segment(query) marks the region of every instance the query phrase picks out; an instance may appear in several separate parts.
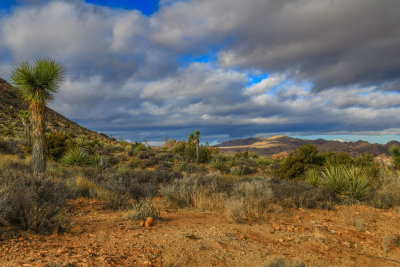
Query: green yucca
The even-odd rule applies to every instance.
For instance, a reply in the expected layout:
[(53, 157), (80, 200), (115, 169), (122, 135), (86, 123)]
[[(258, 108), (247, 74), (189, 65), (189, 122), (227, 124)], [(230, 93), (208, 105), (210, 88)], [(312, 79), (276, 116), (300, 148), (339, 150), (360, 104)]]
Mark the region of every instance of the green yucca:
[(343, 166), (336, 166), (332, 165), (332, 166), (325, 167), (321, 174), (321, 185), (326, 189), (336, 194), (341, 194), (344, 192), (347, 185), (344, 168)]
[(106, 168), (107, 164), (107, 163), (104, 157), (98, 154), (93, 154), (95, 155), (91, 156), (91, 164), (97, 171), (101, 172)]
[(61, 163), (67, 166), (85, 166), (90, 164), (91, 160), (86, 150), (80, 147), (74, 147), (65, 153), (61, 159)]
[(365, 171), (360, 168), (358, 168), (353, 166), (351, 167), (346, 169), (347, 185), (345, 194), (352, 199), (361, 200), (365, 198), (369, 191), (371, 183), (371, 179), (370, 178)]
[(335, 194), (345, 196), (355, 200), (361, 200), (365, 198), (369, 191), (371, 183), (371, 179), (363, 169), (352, 166), (351, 167), (339, 166), (328, 166), (322, 171), (321, 176), (321, 184), (325, 189), (329, 190)]
[(306, 172), (305, 177), (306, 177), (305, 182), (315, 187), (319, 186), (320, 182), (320, 180), (321, 172), (315, 169), (311, 169)]
[(58, 91), (59, 86), (63, 79), (65, 74), (65, 68), (51, 59), (36, 59), (32, 65), (27, 62), (24, 62), (12, 72), (11, 77), (13, 83), (19, 90), (23, 98), (29, 105), (29, 109), (32, 114), (33, 137), (32, 158), (32, 166), (35, 175), (44, 176), (46, 169), (45, 140), (45, 118), (46, 104), (54, 98), (54, 94)]

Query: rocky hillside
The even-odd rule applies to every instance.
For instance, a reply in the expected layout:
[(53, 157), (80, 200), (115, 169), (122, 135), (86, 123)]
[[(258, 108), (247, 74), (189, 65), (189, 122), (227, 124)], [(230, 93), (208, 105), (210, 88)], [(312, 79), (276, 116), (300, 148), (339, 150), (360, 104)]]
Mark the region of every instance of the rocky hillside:
[[(17, 134), (23, 132), (23, 126), (21, 121), (18, 116), (20, 110), (24, 110), (28, 109), (28, 105), (21, 98), (17, 90), (6, 81), (0, 78), (0, 133), (7, 134)], [(46, 112), (47, 126), (47, 132), (54, 132), (52, 133), (61, 132), (78, 136), (83, 135), (93, 139), (94, 137), (104, 139), (106, 137), (83, 127), (63, 116), (48, 107)]]
[(221, 143), (218, 146), (221, 152), (242, 152), (247, 151), (256, 152), (262, 155), (270, 155), (282, 152), (291, 152), (303, 145), (311, 143), (317, 146), (319, 151), (325, 152), (329, 151), (338, 152), (346, 152), (354, 156), (363, 153), (370, 153), (376, 156), (384, 154), (389, 156), (389, 148), (395, 144), (400, 145), (400, 142), (392, 141), (384, 145), (380, 144), (374, 144), (364, 141), (351, 142), (331, 141), (321, 139), (313, 140), (305, 140), (281, 135), (268, 138), (253, 138), (233, 140)]

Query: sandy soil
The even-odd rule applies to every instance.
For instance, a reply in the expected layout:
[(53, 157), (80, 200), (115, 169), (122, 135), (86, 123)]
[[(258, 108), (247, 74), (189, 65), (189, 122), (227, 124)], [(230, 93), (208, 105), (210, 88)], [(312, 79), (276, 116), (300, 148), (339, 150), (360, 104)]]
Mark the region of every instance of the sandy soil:
[(289, 260), (296, 259), (313, 266), (400, 266), (400, 213), (358, 205), (348, 206), (338, 206), (332, 211), (322, 210), (283, 209), (270, 213), (263, 221), (248, 221), (243, 224), (232, 223), (222, 213), (193, 210), (171, 210), (162, 213), (163, 219), (157, 221), (153, 227), (147, 228), (127, 219), (127, 211), (113, 211), (105, 210), (101, 201), (86, 199), (80, 199), (69, 202), (65, 215), (66, 229), (61, 233), (45, 236), (8, 228), (0, 229), (0, 266), (259, 266), (276, 257), (282, 257)]

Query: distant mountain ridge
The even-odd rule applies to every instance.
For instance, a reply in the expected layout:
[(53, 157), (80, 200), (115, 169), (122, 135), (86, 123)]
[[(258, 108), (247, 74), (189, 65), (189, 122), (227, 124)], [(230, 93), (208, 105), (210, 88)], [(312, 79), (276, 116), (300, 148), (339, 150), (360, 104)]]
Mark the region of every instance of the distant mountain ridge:
[[(28, 105), (22, 99), (17, 90), (5, 80), (0, 78), (0, 132), (11, 127), (15, 132), (23, 132), (23, 126), (21, 121), (18, 116), (20, 110), (28, 110)], [(107, 138), (94, 131), (92, 131), (81, 126), (49, 108), (46, 109), (46, 132), (72, 134), (76, 136), (84, 135), (88, 137), (94, 137), (102, 139)]]
[(337, 152), (346, 152), (354, 156), (363, 153), (372, 153), (375, 157), (383, 154), (390, 155), (389, 150), (390, 147), (395, 144), (400, 146), (400, 142), (396, 141), (391, 141), (386, 144), (372, 144), (366, 141), (349, 142), (337, 141), (339, 140), (331, 141), (322, 139), (312, 140), (308, 140), (289, 137), (289, 136), (281, 135), (267, 138), (257, 138), (237, 139), (224, 142), (215, 146), (220, 148), (220, 152), (242, 152), (246, 151), (255, 152), (262, 155), (270, 155), (282, 152), (290, 153), (297, 149), (301, 146), (310, 143), (316, 145), (319, 151), (324, 152), (330, 151)]

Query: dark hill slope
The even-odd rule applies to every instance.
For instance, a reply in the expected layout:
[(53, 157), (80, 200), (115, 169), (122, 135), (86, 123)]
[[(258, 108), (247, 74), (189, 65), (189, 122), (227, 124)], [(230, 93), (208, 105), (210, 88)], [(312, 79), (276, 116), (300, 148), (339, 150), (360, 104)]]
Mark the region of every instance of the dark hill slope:
[[(28, 104), (24, 102), (15, 88), (6, 81), (0, 78), (0, 132), (13, 132), (18, 133), (23, 131), (23, 126), (18, 116), (20, 110), (24, 110), (28, 109)], [(105, 137), (93, 131), (87, 129), (81, 126), (49, 108), (46, 109), (47, 132), (55, 133), (60, 132), (76, 136), (84, 135), (90, 138), (99, 138), (104, 139)]]
[(307, 140), (288, 137), (290, 136), (276, 136), (268, 138), (253, 138), (233, 140), (224, 142), (216, 146), (223, 152), (240, 152), (247, 151), (256, 152), (262, 155), (270, 155), (282, 152), (291, 152), (303, 145), (311, 143), (317, 146), (319, 151), (325, 152), (329, 151), (338, 152), (346, 152), (354, 156), (363, 153), (370, 153), (376, 156), (383, 154), (390, 155), (389, 149), (392, 145), (396, 144), (400, 146), (400, 142), (396, 141), (392, 141), (386, 144), (374, 144), (364, 141), (351, 142), (331, 141), (321, 139), (313, 140)]

